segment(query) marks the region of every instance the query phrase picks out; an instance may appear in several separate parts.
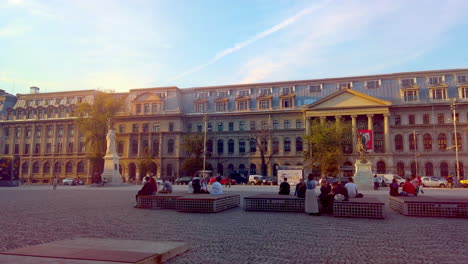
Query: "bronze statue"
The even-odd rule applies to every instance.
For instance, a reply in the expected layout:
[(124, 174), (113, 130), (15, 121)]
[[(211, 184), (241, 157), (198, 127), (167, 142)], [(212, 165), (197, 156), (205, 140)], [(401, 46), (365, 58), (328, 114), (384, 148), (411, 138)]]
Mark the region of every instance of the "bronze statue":
[(360, 157), (361, 163), (365, 163), (367, 162), (365, 158), (365, 153), (367, 153), (367, 151), (365, 143), (366, 139), (363, 137), (362, 133), (359, 133), (357, 143), (357, 151), (360, 155)]

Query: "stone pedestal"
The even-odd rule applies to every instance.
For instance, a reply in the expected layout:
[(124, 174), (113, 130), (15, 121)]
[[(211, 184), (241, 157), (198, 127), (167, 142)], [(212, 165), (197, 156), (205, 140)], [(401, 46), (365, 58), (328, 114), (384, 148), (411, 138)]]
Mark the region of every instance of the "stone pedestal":
[(102, 174), (101, 177), (104, 182), (104, 180), (106, 181), (106, 185), (121, 185), (122, 183), (122, 178), (119, 171), (119, 158), (118, 154), (115, 153), (111, 154), (109, 153), (104, 156), (104, 169)]
[(353, 178), (354, 182), (357, 186), (359, 191), (362, 190), (373, 190), (374, 183), (372, 182), (374, 181), (372, 171), (372, 163), (368, 160), (366, 160), (363, 164), (360, 159), (357, 159), (355, 165), (355, 173)]

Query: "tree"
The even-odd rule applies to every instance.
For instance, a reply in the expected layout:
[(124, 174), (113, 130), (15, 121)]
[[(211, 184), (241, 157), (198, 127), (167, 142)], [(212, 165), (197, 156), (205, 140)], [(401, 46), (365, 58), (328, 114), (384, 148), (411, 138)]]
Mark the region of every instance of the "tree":
[[(97, 91), (92, 103), (85, 102), (78, 105), (74, 112), (77, 117), (76, 123), (79, 131), (84, 136), (86, 147), (86, 152), (91, 164), (92, 171), (100, 173), (103, 167), (103, 160), (106, 150), (106, 137), (108, 126), (108, 120), (110, 120), (116, 115), (122, 104), (121, 99), (110, 92)], [(93, 179), (94, 182), (97, 179)]]
[(256, 148), (260, 152), (261, 164), (261, 175), (263, 176), (267, 176), (267, 170), (273, 155), (277, 153), (276, 150), (272, 149), (268, 154), (268, 142), (273, 139), (271, 139), (271, 135), (270, 130), (266, 127), (262, 127), (262, 129), (253, 133), (253, 134), (249, 135), (249, 146), (252, 140), (255, 144)]
[(344, 160), (344, 154), (349, 152), (350, 148), (349, 144), (351, 140), (352, 130), (349, 122), (335, 122), (329, 121), (321, 122), (317, 120), (314, 120), (311, 125), (311, 133), (304, 138), (309, 142), (309, 150), (304, 152), (304, 158), (306, 163), (312, 168), (319, 167), (321, 175), (328, 173), (333, 174), (338, 174), (339, 170), (339, 166)]
[(182, 150), (187, 153), (187, 157), (182, 164), (182, 168), (186, 171), (188, 175), (193, 175), (196, 171), (201, 170), (203, 166), (202, 162), (202, 157), (204, 150), (204, 137), (202, 133), (196, 133), (198, 134), (184, 135), (183, 142), (181, 146)]

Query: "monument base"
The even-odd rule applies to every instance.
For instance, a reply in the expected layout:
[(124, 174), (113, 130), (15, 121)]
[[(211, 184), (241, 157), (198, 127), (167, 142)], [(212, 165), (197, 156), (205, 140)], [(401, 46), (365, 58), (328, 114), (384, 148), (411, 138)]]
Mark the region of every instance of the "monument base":
[(105, 162), (104, 163), (104, 168), (103, 172), (101, 176), (102, 180), (105, 181), (105, 185), (121, 185), (122, 183), (122, 178), (119, 171), (119, 156), (116, 154), (107, 154), (104, 158)]
[(355, 173), (353, 177), (354, 181), (358, 188), (358, 190), (373, 190), (373, 181), (372, 164), (369, 160), (365, 160), (362, 163), (360, 159), (357, 159), (355, 165)]

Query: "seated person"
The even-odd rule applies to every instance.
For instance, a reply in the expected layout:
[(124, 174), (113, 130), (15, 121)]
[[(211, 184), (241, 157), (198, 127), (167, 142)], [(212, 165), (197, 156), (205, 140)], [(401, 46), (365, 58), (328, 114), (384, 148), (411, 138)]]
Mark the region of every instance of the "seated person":
[(195, 176), (192, 180), (193, 193), (200, 193), (201, 185), (201, 181), (199, 177), (197, 176)]
[(202, 178), (201, 181), (200, 193), (204, 193), (209, 194), (208, 188), (207, 184), (208, 178)]
[(216, 194), (214, 195), (223, 194), (222, 187), (221, 182), (220, 184), (221, 178), (222, 177), (217, 177), (215, 182), (212, 185), (212, 190), (211, 194)]
[(279, 194), (282, 195), (289, 195), (290, 193), (290, 186), (288, 182), (287, 183), (287, 178), (285, 177), (283, 182), (280, 184), (279, 189)]
[(416, 190), (414, 186), (411, 182), (409, 178), (407, 178), (405, 184), (403, 185), (402, 192), (399, 194), (402, 196), (416, 196)]
[(353, 178), (351, 177), (350, 176), (348, 184), (347, 182), (344, 187), (346, 188), (348, 192), (348, 196), (351, 198), (362, 198), (363, 196), (362, 194), (358, 192), (357, 186), (354, 182)]
[(333, 205), (334, 195), (333, 195), (331, 186), (324, 180), (321, 183), (320, 193), (319, 198), (321, 202), (323, 207), (323, 211), (326, 213), (332, 213), (333, 211)]
[(390, 196), (399, 196), (399, 190), (398, 192), (399, 186), (396, 180), (397, 179), (393, 179), (391, 184), (390, 185)]
[(150, 179), (147, 175), (145, 178), (145, 182), (146, 182), (143, 186), (138, 192), (136, 196), (136, 201), (138, 197), (138, 196), (143, 195), (152, 195), (154, 191), (154, 187), (150, 180)]
[(163, 183), (163, 187), (162, 190), (158, 193), (172, 193), (173, 189), (171, 182), (169, 181), (165, 178), (162, 179)]
[(194, 192), (193, 184), (191, 180), (188, 184), (188, 193), (189, 193), (193, 194)]
[(348, 201), (349, 199), (348, 193), (347, 189), (337, 182), (333, 182), (332, 194), (334, 195), (334, 199), (336, 200), (340, 200), (336, 198), (338, 197), (336, 196), (341, 196), (343, 197), (343, 201)]
[(295, 194), (298, 198), (305, 198), (306, 189), (307, 189), (306, 185), (303, 179), (300, 179), (300, 182), (296, 185)]
[(150, 180), (150, 181), (153, 186), (153, 191), (152, 195), (156, 195), (158, 191), (158, 187), (156, 181), (152, 176)]

